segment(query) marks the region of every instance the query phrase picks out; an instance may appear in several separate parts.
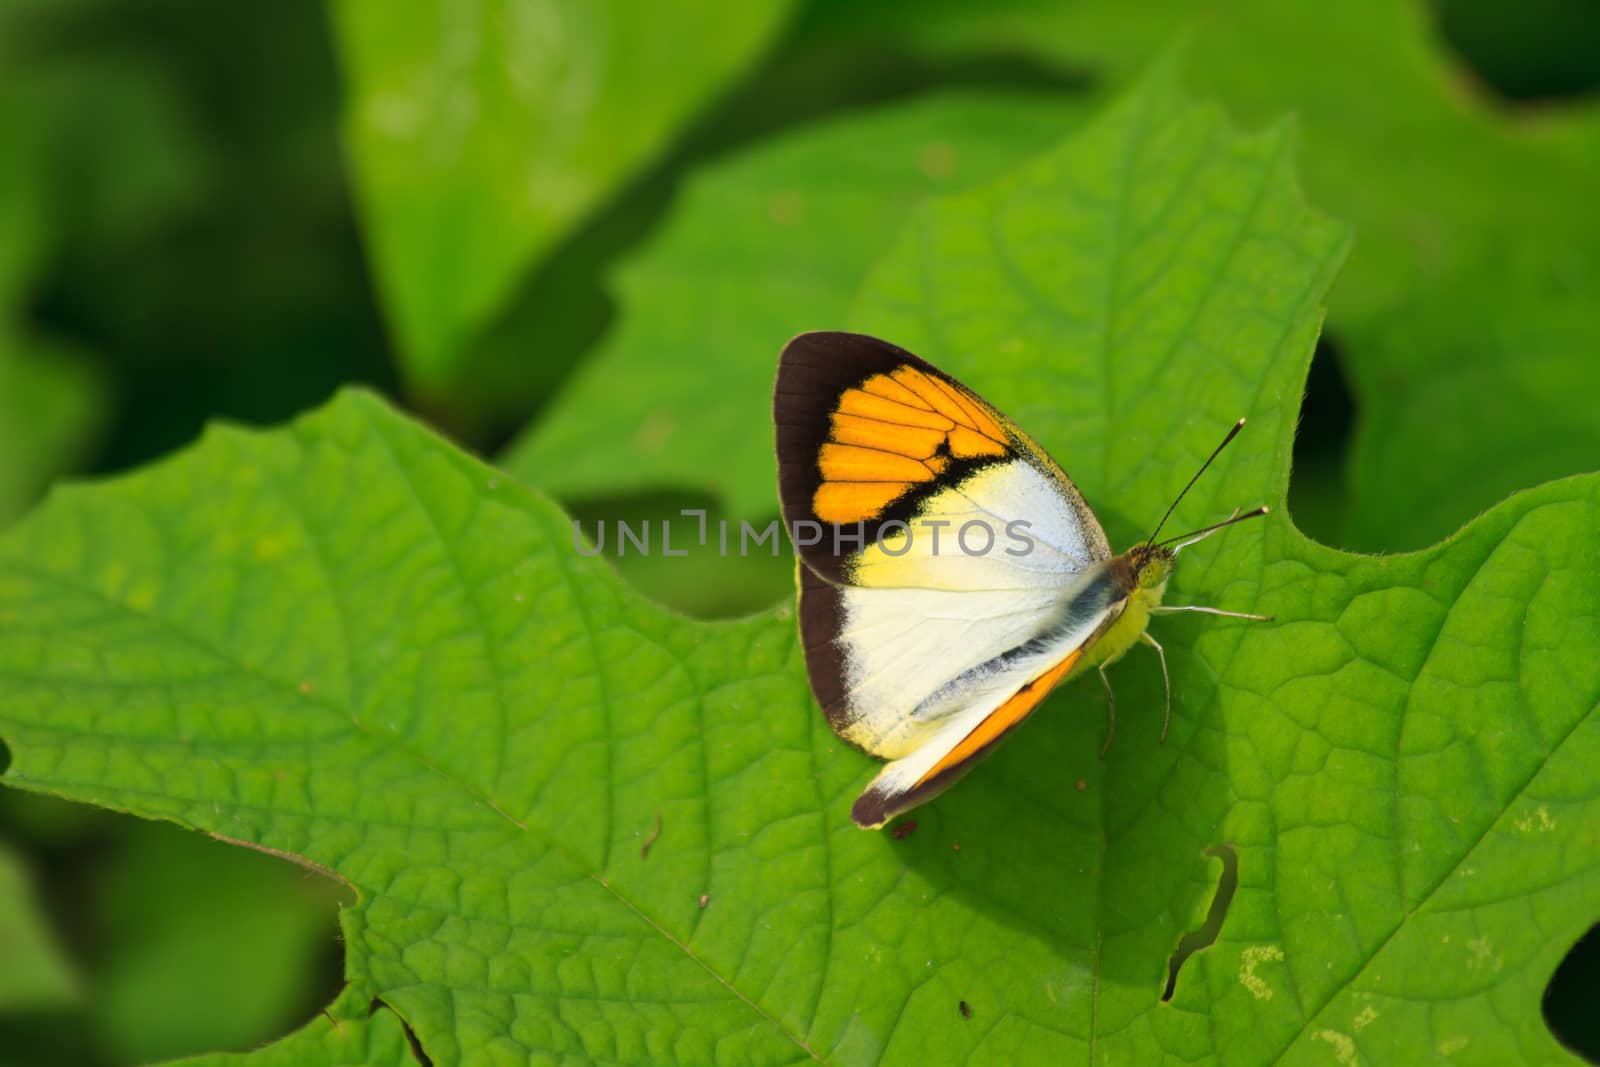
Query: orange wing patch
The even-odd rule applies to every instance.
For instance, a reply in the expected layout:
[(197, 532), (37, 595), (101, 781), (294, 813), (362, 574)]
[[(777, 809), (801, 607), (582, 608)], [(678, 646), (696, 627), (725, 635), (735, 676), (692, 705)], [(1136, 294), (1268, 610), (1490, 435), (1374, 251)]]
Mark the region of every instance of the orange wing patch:
[(871, 519), (915, 485), (932, 481), (946, 470), (951, 460), (1003, 456), (1008, 453), (1007, 434), (993, 415), (958, 388), (911, 366), (902, 366), (890, 373), (873, 375), (859, 386), (843, 391), (830, 417), (829, 439), (817, 456), (822, 482), (814, 494), (812, 510), (821, 521), (842, 525)]
[(920, 778), (912, 788), (920, 787), (942, 773), (956, 767), (977, 755), (1029, 715), (1082, 657), (1085, 646), (1080, 646), (1059, 663), (1028, 683), (986, 718)]

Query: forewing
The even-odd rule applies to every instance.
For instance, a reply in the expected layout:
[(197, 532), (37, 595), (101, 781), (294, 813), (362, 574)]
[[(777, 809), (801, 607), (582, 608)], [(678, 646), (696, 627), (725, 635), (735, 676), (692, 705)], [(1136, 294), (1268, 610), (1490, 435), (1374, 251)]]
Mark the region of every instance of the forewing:
[[(1080, 571), (1111, 554), (1102, 529), (1068, 477), (1028, 436), (973, 391), (922, 360), (889, 343), (865, 335), (815, 331), (792, 339), (781, 354), (774, 402), (782, 514), (803, 563), (830, 582), (857, 584), (850, 568), (864, 548), (878, 544), (908, 523), (919, 546), (916, 525), (962, 517), (945, 542), (954, 541), (960, 525), (980, 518), (996, 541), (1015, 546), (1011, 523), (1042, 547), (1031, 555), (1059, 557), (1048, 564), (1056, 573)], [(939, 579), (945, 588), (994, 588), (991, 568), (966, 568), (966, 577), (958, 567)]]

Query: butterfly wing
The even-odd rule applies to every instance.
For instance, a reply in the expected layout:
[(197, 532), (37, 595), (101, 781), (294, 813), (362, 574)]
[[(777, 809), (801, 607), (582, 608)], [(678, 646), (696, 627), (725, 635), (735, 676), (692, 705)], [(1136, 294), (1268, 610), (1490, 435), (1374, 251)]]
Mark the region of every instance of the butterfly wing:
[[(942, 518), (985, 518), (992, 522), (1027, 521), (1028, 531), (1043, 552), (1005, 558), (1030, 561), (1012, 568), (1021, 576), (1041, 568), (1082, 570), (1111, 554), (1102, 528), (1067, 475), (1028, 435), (966, 386), (901, 348), (862, 334), (813, 331), (793, 338), (781, 354), (774, 400), (781, 505), (787, 528), (807, 535), (796, 539), (800, 557), (815, 572), (833, 582), (854, 582), (845, 565), (855, 563), (861, 544), (874, 544), (899, 523)], [(921, 578), (958, 584), (962, 570), (947, 563)], [(844, 537), (831, 537), (832, 528), (847, 531)]]
[(914, 356), (874, 337), (844, 333), (809, 333), (792, 340), (781, 357), (774, 404), (783, 515), (799, 554), (800, 626), (811, 683), (834, 731), (870, 753), (892, 760), (855, 806), (856, 822), (873, 826), (942, 790), (1032, 711), (1055, 682), (1066, 677), (1094, 636), (1120, 612), (1126, 596), (1108, 572), (1109, 548), (1098, 522), (1064, 472), (1021, 430), (965, 386)]

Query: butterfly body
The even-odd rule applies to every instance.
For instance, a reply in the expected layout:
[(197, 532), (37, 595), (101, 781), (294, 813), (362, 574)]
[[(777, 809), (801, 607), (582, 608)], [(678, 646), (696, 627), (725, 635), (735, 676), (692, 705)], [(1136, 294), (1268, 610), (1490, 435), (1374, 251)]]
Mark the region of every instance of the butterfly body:
[(1082, 667), (1064, 680), (1069, 681), (1089, 667), (1109, 666), (1118, 660), (1137, 643), (1146, 632), (1153, 611), (1160, 606), (1175, 562), (1170, 556), (1155, 556), (1140, 564), (1136, 554), (1147, 546), (1142, 545), (1108, 562), (1106, 580), (1113, 582), (1126, 598), (1124, 607), (1086, 651)]
[(909, 353), (876, 338), (846, 333), (810, 333), (791, 340), (780, 360), (774, 403), (782, 514), (798, 554), (799, 628), (812, 687), (834, 732), (868, 753), (889, 761), (851, 809), (855, 822), (870, 829), (942, 792), (1032, 713), (1052, 688), (1093, 668), (1101, 670), (1141, 641), (1159, 647), (1145, 630), (1172, 573), (1175, 550), (1147, 541), (1114, 556), (1097, 519), (1064, 471), (1027, 434), (966, 386)]

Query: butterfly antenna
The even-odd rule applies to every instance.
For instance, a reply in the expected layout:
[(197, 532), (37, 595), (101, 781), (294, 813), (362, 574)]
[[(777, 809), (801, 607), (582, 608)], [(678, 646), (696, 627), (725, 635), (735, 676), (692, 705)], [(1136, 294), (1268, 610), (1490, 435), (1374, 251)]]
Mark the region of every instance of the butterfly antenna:
[(1237, 511), (1226, 520), (1185, 534), (1175, 536), (1155, 544), (1155, 548), (1179, 542), (1173, 550), (1175, 551), (1201, 540), (1219, 530), (1243, 521), (1268, 514), (1269, 508), (1264, 505), (1242, 514)]
[(1205, 472), (1225, 447), (1229, 444), (1245, 425), (1246, 419), (1241, 417), (1228, 432), (1224, 438), (1180, 492), (1169, 507), (1145, 543), (1154, 544), (1157, 536), (1186, 494)]

